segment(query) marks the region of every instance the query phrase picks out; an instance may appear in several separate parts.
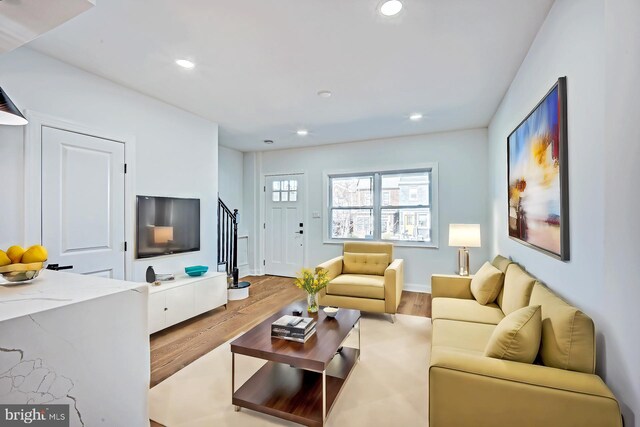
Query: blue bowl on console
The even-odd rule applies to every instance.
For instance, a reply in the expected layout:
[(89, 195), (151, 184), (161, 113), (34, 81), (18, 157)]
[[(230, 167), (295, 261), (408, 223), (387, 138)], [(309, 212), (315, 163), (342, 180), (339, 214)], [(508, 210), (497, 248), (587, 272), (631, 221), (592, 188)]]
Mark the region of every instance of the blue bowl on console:
[(190, 276), (193, 277), (198, 277), (204, 275), (208, 270), (208, 266), (191, 266), (185, 268), (185, 273)]

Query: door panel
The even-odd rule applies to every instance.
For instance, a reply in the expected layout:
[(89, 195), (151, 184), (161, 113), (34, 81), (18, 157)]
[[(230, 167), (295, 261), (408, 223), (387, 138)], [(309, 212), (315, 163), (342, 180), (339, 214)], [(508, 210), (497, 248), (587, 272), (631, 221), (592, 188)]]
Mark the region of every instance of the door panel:
[(194, 310), (195, 298), (194, 286), (185, 285), (174, 288), (164, 292), (166, 296), (166, 325), (167, 327), (180, 322), (191, 317)]
[(49, 262), (64, 265), (73, 265), (71, 272), (121, 279), (125, 278), (124, 228), (125, 208), (124, 147), (123, 143), (48, 127), (42, 128), (42, 244), (49, 249)]
[(292, 277), (303, 267), (304, 259), (304, 206), (305, 196), (304, 175), (281, 175), (266, 177), (266, 240), (265, 269), (267, 274)]
[(164, 328), (166, 324), (166, 292), (157, 292), (149, 294), (149, 309), (148, 313), (149, 325), (149, 332), (153, 333)]

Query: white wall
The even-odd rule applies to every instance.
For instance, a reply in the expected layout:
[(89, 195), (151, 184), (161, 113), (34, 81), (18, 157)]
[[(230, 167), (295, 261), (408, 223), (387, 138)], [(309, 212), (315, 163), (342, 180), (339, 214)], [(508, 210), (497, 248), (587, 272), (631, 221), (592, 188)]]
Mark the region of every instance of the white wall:
[[(218, 150), (218, 162), (219, 166), (218, 175), (219, 183), (218, 187), (219, 195), (223, 201), (231, 210), (235, 209), (239, 209), (240, 219), (239, 224), (241, 224), (244, 216), (243, 207), (243, 172), (244, 164), (243, 153), (239, 151), (219, 145)], [(241, 231), (243, 226), (239, 225)]]
[[(194, 264), (216, 265), (217, 154), (218, 150), (217, 128), (216, 124), (26, 48), (21, 48), (0, 56), (0, 84), (20, 108), (32, 110), (97, 129), (103, 129), (111, 133), (135, 136), (136, 163), (129, 166), (135, 178), (135, 194), (201, 198), (201, 252), (169, 256), (134, 262), (134, 280), (144, 280), (144, 271), (148, 265), (153, 265), (158, 272), (173, 272)], [(0, 249), (14, 244), (34, 244), (24, 241), (24, 190), (22, 182), (24, 178), (23, 129), (0, 126), (0, 169), (3, 179), (0, 189), (0, 203), (2, 207), (2, 219), (0, 223)]]
[(607, 0), (605, 4), (605, 49), (606, 55), (605, 137), (603, 141), (605, 148), (605, 236), (604, 292), (600, 299), (602, 316), (600, 323), (605, 338), (600, 342), (601, 370), (622, 404), (627, 426), (640, 426), (640, 336), (637, 329), (640, 324), (640, 312), (638, 305), (640, 293), (640, 193), (638, 186), (640, 182), (640, 86), (640, 2), (636, 0)]
[[(623, 262), (632, 263), (638, 274), (638, 251), (629, 237), (630, 230), (637, 229), (637, 189), (631, 176), (639, 173), (630, 164), (638, 162), (637, 97), (631, 101), (636, 103), (635, 115), (623, 109), (615, 111), (605, 123), (605, 109), (617, 102), (617, 98), (605, 97), (606, 82), (619, 77), (605, 73), (606, 34), (618, 24), (611, 23), (611, 28), (605, 31), (605, 3), (601, 0), (556, 0), (518, 73), (489, 126), (489, 153), (491, 220), (493, 228), (492, 255), (499, 253), (511, 257), (570, 302), (578, 306), (593, 318), (597, 329), (598, 359), (597, 369), (621, 401), (627, 425), (634, 425), (634, 414), (640, 411), (637, 386), (640, 381), (638, 336), (630, 337), (629, 324), (638, 325), (637, 304), (640, 298), (637, 276)], [(570, 262), (561, 262), (509, 239), (507, 229), (506, 139), (509, 134), (530, 111), (560, 76), (567, 76), (568, 103), (569, 187), (571, 258)], [(623, 116), (636, 123), (635, 133), (630, 135), (624, 128), (614, 126)], [(626, 71), (629, 78), (638, 75), (638, 67)], [(617, 95), (625, 94), (626, 80), (623, 88), (619, 86)], [(635, 39), (624, 40), (637, 46), (637, 26)], [(628, 46), (617, 50), (619, 56), (628, 50)], [(615, 64), (620, 58), (612, 58), (607, 67)], [(612, 241), (612, 227), (617, 229), (616, 237)], [(627, 258), (619, 257), (625, 251), (630, 251)], [(635, 203), (636, 210), (630, 209), (630, 203)], [(611, 39), (606, 44), (615, 44)]]
[[(245, 154), (245, 167), (252, 166), (260, 171), (252, 182), (245, 181), (245, 191), (255, 196), (255, 189), (263, 186), (255, 180), (266, 174), (305, 171), (308, 189), (305, 233), (307, 237), (306, 266), (314, 266), (342, 253), (342, 246), (338, 244), (323, 244), (323, 219), (311, 218), (311, 212), (318, 210), (324, 217), (327, 213), (323, 205), (323, 172), (340, 170), (381, 170), (437, 161), (439, 169), (439, 228), (440, 244), (438, 249), (398, 247), (395, 256), (405, 259), (405, 281), (411, 288), (427, 291), (430, 287), (430, 276), (434, 273), (451, 273), (455, 272), (457, 248), (448, 247), (448, 223), (480, 223), (484, 233), (488, 236), (487, 179), (487, 135), (485, 129), (472, 130), (376, 140), (306, 148), (252, 153), (250, 158)], [(472, 267), (474, 271), (488, 259), (488, 241), (482, 247), (470, 249)], [(256, 243), (256, 253), (260, 252), (261, 243), (258, 239)], [(257, 200), (262, 203), (262, 192), (260, 191)], [(260, 265), (262, 257), (256, 257)], [(259, 230), (258, 225), (254, 225), (254, 230)]]

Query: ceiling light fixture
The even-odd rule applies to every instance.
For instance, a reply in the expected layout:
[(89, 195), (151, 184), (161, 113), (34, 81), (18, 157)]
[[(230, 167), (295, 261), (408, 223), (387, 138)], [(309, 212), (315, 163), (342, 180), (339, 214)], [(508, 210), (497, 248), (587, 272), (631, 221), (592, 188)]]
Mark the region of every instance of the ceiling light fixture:
[(195, 63), (194, 63), (191, 61), (184, 59), (179, 59), (175, 61), (176, 64), (186, 69), (192, 69), (195, 67)]
[(267, 139), (263, 141), (265, 144), (269, 144), (269, 145), (274, 143), (274, 141), (272, 140)]
[(307, 136), (309, 132), (308, 130), (304, 129), (300, 129), (295, 133), (300, 136)]
[(322, 90), (317, 92), (317, 95), (323, 98), (329, 98), (332, 96), (332, 92), (328, 90)]
[(410, 120), (414, 121), (418, 121), (422, 119), (423, 118), (423, 114), (419, 113), (412, 113), (409, 117)]
[(388, 0), (383, 3), (380, 7), (380, 13), (385, 16), (393, 16), (397, 14), (401, 11), (403, 6), (400, 0)]

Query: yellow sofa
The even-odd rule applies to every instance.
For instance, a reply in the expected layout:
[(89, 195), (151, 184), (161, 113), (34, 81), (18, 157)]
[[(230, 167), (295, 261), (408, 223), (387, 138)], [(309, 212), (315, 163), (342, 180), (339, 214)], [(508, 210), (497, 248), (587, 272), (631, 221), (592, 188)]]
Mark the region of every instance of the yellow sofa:
[[(432, 275), (432, 321), (433, 325), (432, 350), (429, 372), (429, 409), (430, 427), (483, 426), (604, 427), (622, 427), (622, 419), (619, 406), (613, 394), (599, 376), (595, 375), (595, 337), (594, 324), (590, 318), (561, 299), (545, 286), (525, 272), (520, 266), (499, 255), (492, 264), (504, 273), (504, 284), (495, 303), (482, 305), (475, 301), (470, 288), (471, 277)], [(484, 355), (484, 350), (495, 327), (507, 314), (529, 305), (540, 305), (542, 310), (542, 338), (537, 360), (531, 364), (491, 358)]]
[(316, 271), (323, 269), (328, 271), (330, 281), (327, 287), (319, 293), (319, 303), (323, 305), (354, 309), (365, 311), (391, 314), (393, 319), (400, 301), (404, 283), (404, 261), (400, 259), (393, 259), (393, 244), (372, 242), (345, 242), (343, 251), (343, 255), (330, 260), (316, 267)]

